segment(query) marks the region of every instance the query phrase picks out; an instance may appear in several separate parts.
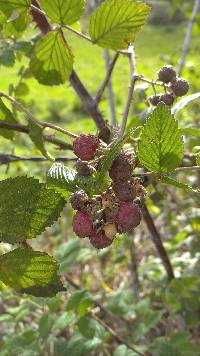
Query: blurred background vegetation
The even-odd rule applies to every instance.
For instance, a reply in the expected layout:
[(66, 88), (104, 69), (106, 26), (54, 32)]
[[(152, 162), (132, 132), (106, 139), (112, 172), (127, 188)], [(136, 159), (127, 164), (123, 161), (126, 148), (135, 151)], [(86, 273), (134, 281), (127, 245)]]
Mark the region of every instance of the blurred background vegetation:
[[(170, 258), (177, 278), (169, 284), (163, 267), (152, 243), (150, 234), (143, 223), (133, 234), (117, 239), (113, 246), (100, 252), (89, 246), (88, 242), (76, 238), (71, 228), (72, 210), (67, 205), (59, 222), (49, 229), (38, 239), (30, 243), (41, 250), (52, 254), (61, 262), (60, 271), (67, 286), (68, 291), (52, 299), (33, 298), (16, 294), (2, 286), (0, 297), (0, 356), (29, 356), (48, 355), (59, 356), (100, 355), (129, 356), (138, 355), (127, 346), (137, 344), (137, 349), (147, 355), (174, 356), (200, 356), (200, 216), (199, 197), (193, 193), (187, 193), (172, 187), (166, 187), (149, 180), (147, 202)], [(16, 30), (16, 37), (8, 39), (10, 23), (1, 31), (0, 54), (0, 91), (15, 93), (16, 98), (25, 104), (36, 117), (59, 125), (77, 133), (89, 132), (96, 133), (96, 128), (93, 121), (84, 110), (79, 99), (68, 83), (57, 87), (47, 87), (39, 84), (28, 71), (28, 58), (31, 53), (34, 39), (38, 32), (33, 24), (22, 34)], [(188, 22), (192, 11), (193, 1), (169, 1), (147, 1), (154, 7), (148, 23), (138, 37), (135, 44), (137, 72), (150, 79), (156, 79), (156, 71), (166, 63), (178, 66)], [(105, 63), (103, 49), (85, 42), (67, 31), (75, 56), (75, 69), (91, 93), (95, 96), (105, 75)], [(194, 27), (191, 47), (182, 76), (190, 81), (190, 94), (200, 91), (200, 12)], [(115, 95), (117, 118), (121, 119), (129, 84), (129, 66), (127, 58), (120, 56), (113, 74), (113, 88)], [(0, 179), (18, 175), (36, 176), (43, 182), (50, 167), (50, 162), (16, 162), (9, 165), (1, 164), (0, 169)], [(0, 136), (0, 155), (4, 153), (25, 157), (40, 156), (30, 139), (22, 133), (17, 133), (12, 141)], [(153, 91), (145, 83), (136, 85), (134, 103), (129, 118), (128, 127), (136, 127), (145, 121), (147, 107), (145, 100)], [(200, 102), (196, 100), (180, 112), (178, 118), (180, 127), (198, 127), (200, 118)], [(200, 185), (200, 176), (196, 173), (179, 173), (177, 177), (196, 188)], [(186, 139), (187, 152), (200, 152), (200, 139), (194, 136)], [(105, 92), (100, 107), (109, 122), (110, 113), (107, 91)], [(58, 151), (49, 144), (49, 151), (55, 156), (72, 156), (71, 151)], [(91, 0), (88, 4), (88, 10), (81, 23), (82, 30), (87, 32), (87, 19), (93, 5)], [(0, 253), (8, 251), (10, 247), (5, 244), (0, 244)], [(122, 340), (114, 335), (105, 324), (109, 326)], [(24, 124), (24, 117), (19, 115), (19, 122)], [(21, 48), (21, 52), (16, 52), (14, 48)]]

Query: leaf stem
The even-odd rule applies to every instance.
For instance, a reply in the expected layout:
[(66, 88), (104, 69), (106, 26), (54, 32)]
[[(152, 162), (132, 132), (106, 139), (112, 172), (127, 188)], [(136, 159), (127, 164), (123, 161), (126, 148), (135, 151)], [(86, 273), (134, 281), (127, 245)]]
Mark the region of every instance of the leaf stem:
[(40, 126), (44, 128), (50, 128), (62, 133), (70, 137), (75, 138), (77, 137), (77, 135), (56, 125), (49, 123), (41, 121), (36, 118), (20, 103), (10, 96), (2, 92), (0, 92), (0, 97), (3, 97), (10, 101), (16, 108), (25, 114), (29, 121), (34, 122), (35, 124)]

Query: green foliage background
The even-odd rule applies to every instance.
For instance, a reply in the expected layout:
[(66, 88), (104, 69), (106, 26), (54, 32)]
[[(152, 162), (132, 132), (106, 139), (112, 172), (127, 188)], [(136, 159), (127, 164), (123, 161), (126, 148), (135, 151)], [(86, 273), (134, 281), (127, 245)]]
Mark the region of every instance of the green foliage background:
[[(172, 186), (150, 181), (147, 202), (159, 230), (175, 271), (177, 278), (169, 284), (166, 279), (165, 271), (151, 241), (151, 237), (144, 224), (132, 235), (120, 237), (112, 247), (99, 252), (89, 246), (86, 241), (81, 241), (75, 237), (71, 227), (72, 213), (69, 205), (66, 206), (59, 222), (47, 230), (35, 241), (31, 242), (32, 246), (55, 256), (60, 263), (60, 272), (67, 288), (67, 292), (58, 294), (55, 298), (47, 299), (21, 296), (2, 286), (0, 298), (0, 356), (73, 355), (97, 355), (132, 356), (136, 355), (127, 345), (117, 342), (99, 321), (90, 317), (99, 302), (107, 308), (107, 314), (100, 309), (99, 318), (115, 329), (130, 344), (136, 344), (138, 350), (147, 354), (185, 356), (198, 356), (200, 352), (200, 321), (199, 317), (200, 303), (199, 291), (200, 287), (200, 261), (199, 257), (200, 245), (200, 219), (199, 196), (195, 191), (190, 193)], [(24, 33), (20, 44), (14, 42), (13, 46), (21, 46), (22, 52), (15, 55), (2, 40), (0, 51), (0, 91), (16, 90), (16, 97), (20, 100), (39, 118), (59, 125), (77, 133), (87, 132), (96, 133), (96, 128), (93, 121), (84, 111), (81, 103), (68, 83), (55, 87), (42, 86), (26, 72), (25, 79), (21, 78), (29, 60), (21, 53), (28, 53), (32, 50), (30, 39), (38, 32), (32, 24)], [(151, 79), (156, 77), (156, 72), (164, 63), (171, 63), (177, 66), (186, 29), (186, 21), (179, 24), (169, 23), (165, 25), (147, 25), (139, 35), (135, 45), (138, 72)], [(66, 31), (75, 57), (75, 68), (92, 94), (96, 93), (105, 75), (105, 67), (103, 49), (85, 42)], [(16, 162), (11, 165), (0, 165), (0, 180), (21, 175), (35, 176), (43, 182), (52, 163)], [(120, 120), (124, 108), (129, 82), (129, 67), (127, 59), (121, 56), (116, 66), (113, 77), (117, 115)], [(200, 91), (199, 36), (200, 31), (197, 23), (194, 29), (194, 36), (183, 75), (191, 82), (190, 94)], [(18, 133), (12, 141), (0, 136), (0, 153), (12, 154), (29, 157), (42, 155), (29, 138)], [(136, 84), (135, 101), (130, 115), (127, 129), (134, 128), (144, 123), (146, 116), (145, 98), (153, 93), (146, 84)], [(198, 128), (200, 116), (200, 103), (197, 99), (178, 114), (179, 127), (189, 127)], [(184, 172), (178, 174), (177, 179), (197, 189), (200, 183), (199, 173)], [(185, 142), (188, 152), (200, 152), (199, 136), (195, 134), (187, 136)], [(133, 286), (133, 262), (136, 257), (140, 286), (140, 296), (135, 294)], [(110, 115), (106, 92), (100, 106), (108, 121)], [(63, 154), (71, 158), (71, 151), (58, 152), (49, 145), (48, 149), (53, 156)], [(0, 253), (9, 251), (8, 244), (0, 244)], [(20, 122), (24, 123), (23, 115), (20, 115)], [(75, 288), (67, 281), (74, 281)], [(57, 137), (64, 138), (58, 133)], [(65, 141), (71, 143), (70, 139)]]

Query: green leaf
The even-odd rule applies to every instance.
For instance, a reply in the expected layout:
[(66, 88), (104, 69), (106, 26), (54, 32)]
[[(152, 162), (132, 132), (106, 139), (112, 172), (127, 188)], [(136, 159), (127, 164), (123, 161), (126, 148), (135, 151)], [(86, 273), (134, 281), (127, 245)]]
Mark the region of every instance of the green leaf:
[(72, 239), (65, 244), (61, 246), (61, 250), (59, 254), (60, 255), (59, 258), (60, 266), (59, 270), (60, 274), (62, 274), (66, 272), (76, 261), (79, 254), (80, 248), (80, 239)]
[(73, 170), (65, 166), (61, 163), (54, 163), (50, 169), (47, 174), (47, 182), (48, 186), (59, 192), (65, 199), (68, 199), (70, 192), (74, 192), (77, 188), (75, 180), (76, 175), (76, 171)]
[(49, 1), (44, 0), (40, 0), (40, 3), (45, 12), (54, 23), (62, 25), (70, 25), (78, 21), (84, 10), (85, 0), (47, 0)]
[(12, 20), (7, 21), (3, 26), (3, 33), (5, 37), (8, 37), (13, 36), (17, 38), (22, 35), (21, 34), (21, 33), (26, 30), (27, 27), (31, 21), (31, 18), (30, 13), (25, 10), (26, 11), (21, 12), (17, 17)]
[(175, 118), (181, 109), (182, 109), (192, 101), (193, 101), (200, 98), (200, 92), (190, 95), (187, 96), (182, 99), (172, 108), (172, 113), (174, 114)]
[(138, 353), (134, 352), (131, 350), (126, 347), (128, 346), (122, 345), (121, 345), (117, 347), (114, 352), (113, 356), (138, 356)]
[(158, 356), (184, 356), (174, 345), (169, 342), (166, 341), (166, 342), (161, 343), (157, 353)]
[(81, 318), (80, 318), (77, 324), (80, 332), (81, 332), (82, 335), (88, 339), (92, 339), (95, 335), (95, 333), (96, 321), (89, 317), (83, 317)]
[(57, 274), (58, 265), (55, 259), (51, 256), (47, 254), (42, 252), (34, 251), (30, 248), (19, 248), (0, 256), (0, 280), (2, 280), (4, 284), (19, 292), (24, 293), (30, 294), (39, 297), (50, 297), (54, 296), (58, 292), (64, 290), (63, 286)]
[(119, 49), (124, 49), (128, 48), (129, 44), (134, 42), (136, 36), (140, 29), (145, 23), (150, 11), (150, 7), (146, 4), (142, 2), (138, 2), (127, 0), (109, 0), (102, 3), (92, 15), (90, 21), (89, 32), (93, 42), (104, 48), (108, 48), (116, 50)]
[(25, 82), (21, 81), (17, 86), (15, 90), (15, 93), (16, 97), (20, 97), (25, 96), (29, 94), (29, 88), (27, 84)]
[(67, 310), (78, 310), (78, 309), (85, 300), (93, 302), (91, 297), (87, 290), (83, 289), (78, 291), (77, 291), (72, 294), (67, 304)]
[[(10, 124), (15, 124), (18, 122), (15, 119), (13, 114), (12, 113), (6, 106), (3, 102), (1, 98), (0, 101), (0, 121)], [(12, 140), (15, 134), (15, 132), (10, 130), (2, 129), (0, 129), (0, 136), (2, 136), (7, 139), (11, 139)]]
[(173, 179), (169, 177), (166, 177), (162, 179), (161, 182), (162, 183), (168, 184), (178, 188), (182, 189), (187, 192), (200, 193), (200, 190), (198, 189), (194, 189), (190, 186), (186, 184), (179, 181)]
[(56, 320), (56, 318), (55, 314), (50, 314), (44, 314), (40, 320), (39, 325), (39, 332), (40, 336), (44, 339), (47, 338)]
[(196, 128), (186, 127), (188, 128), (182, 128), (180, 129), (181, 133), (181, 134), (190, 136), (199, 137), (200, 137), (200, 130)]
[(19, 12), (23, 11), (28, 8), (31, 4), (31, 0), (0, 0), (0, 9), (7, 17), (7, 18), (11, 16), (12, 12), (15, 11)]
[(154, 172), (161, 173), (165, 173), (172, 172), (179, 165), (183, 158), (184, 151), (183, 150), (183, 141), (180, 130), (178, 128), (178, 124), (171, 113), (168, 107), (164, 103), (160, 103), (157, 107), (153, 112), (147, 122), (144, 126), (143, 131), (141, 135), (141, 140), (139, 144), (138, 153), (140, 161), (145, 167)]
[(13, 244), (28, 239), (34, 238), (42, 233), (46, 228), (50, 226), (58, 219), (65, 204), (65, 200), (59, 194), (52, 190), (47, 188), (45, 184), (39, 182), (37, 179), (25, 177), (17, 177), (15, 178), (10, 178), (0, 182), (0, 241), (1, 241)]
[(41, 84), (48, 85), (57, 85), (65, 83), (69, 77), (72, 71), (73, 63), (73, 56), (71, 51), (60, 30), (56, 30), (50, 32), (39, 40), (36, 45), (33, 58), (31, 59), (30, 67), (35, 77)]
[(102, 190), (104, 186), (105, 182), (105, 178), (107, 174), (107, 173), (111, 166), (113, 161), (116, 157), (120, 151), (123, 146), (126, 142), (130, 136), (130, 132), (128, 132), (124, 137), (119, 140), (116, 141), (115, 144), (113, 144), (107, 155), (105, 155), (101, 163), (101, 168), (96, 177), (96, 182), (95, 186), (96, 192), (98, 192)]
[(5, 48), (3, 47), (0, 52), (0, 65), (7, 66), (5, 67), (10, 67), (14, 66), (15, 62), (15, 54), (12, 48)]
[(33, 121), (29, 121), (29, 125), (28, 125), (30, 129), (29, 135), (32, 141), (38, 149), (42, 154), (45, 157), (50, 160), (54, 160), (54, 159), (49, 153), (46, 149), (45, 147), (43, 134), (44, 128), (40, 126), (34, 122)]
[(74, 183), (76, 184), (77, 189), (82, 189), (89, 195), (93, 195), (95, 193), (96, 189), (96, 178), (92, 176), (85, 177), (78, 174), (76, 174)]

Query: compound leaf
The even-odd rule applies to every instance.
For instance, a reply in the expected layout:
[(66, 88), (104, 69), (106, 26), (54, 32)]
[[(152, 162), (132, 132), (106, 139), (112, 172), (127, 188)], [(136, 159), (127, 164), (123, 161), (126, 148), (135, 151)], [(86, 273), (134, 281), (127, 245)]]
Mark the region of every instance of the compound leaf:
[(150, 7), (146, 4), (142, 2), (138, 2), (127, 0), (109, 0), (102, 3), (92, 15), (90, 21), (90, 25), (89, 32), (93, 42), (104, 48), (117, 49), (126, 49), (129, 45), (129, 44), (134, 42), (136, 36), (140, 29), (145, 23), (150, 11)]
[(73, 56), (71, 51), (60, 30), (50, 32), (39, 40), (36, 45), (34, 55), (31, 61), (30, 66), (32, 72), (36, 79), (42, 84), (51, 86), (56, 85), (63, 84), (69, 77), (72, 71), (73, 63)]
[(20, 176), (22, 177), (10, 178), (0, 182), (0, 241), (6, 242), (12, 244), (20, 242), (24, 240), (34, 238), (45, 230), (45, 228), (50, 226), (58, 219), (65, 204), (65, 200), (61, 196), (61, 195), (52, 190), (47, 188), (46, 184), (40, 183), (37, 179)]
[(39, 297), (52, 297), (58, 292), (64, 290), (62, 283), (60, 279), (57, 274), (58, 268), (58, 264), (55, 259), (51, 256), (45, 253), (37, 251), (34, 251), (30, 248), (19, 248), (7, 253), (0, 256), (0, 280), (6, 285), (19, 292), (24, 293), (30, 294)]
[(85, 0), (47, 0), (40, 0), (41, 5), (43, 9), (44, 9), (46, 13), (53, 22), (62, 25), (69, 25), (74, 23), (79, 19), (82, 14), (84, 10)]
[(178, 124), (171, 113), (168, 107), (164, 103), (160, 103), (157, 107), (153, 112), (145, 125), (141, 136), (141, 140), (139, 144), (138, 153), (140, 161), (145, 167), (154, 172), (161, 173), (165, 173), (172, 172), (180, 163), (183, 158), (183, 139), (180, 131), (178, 128)]

